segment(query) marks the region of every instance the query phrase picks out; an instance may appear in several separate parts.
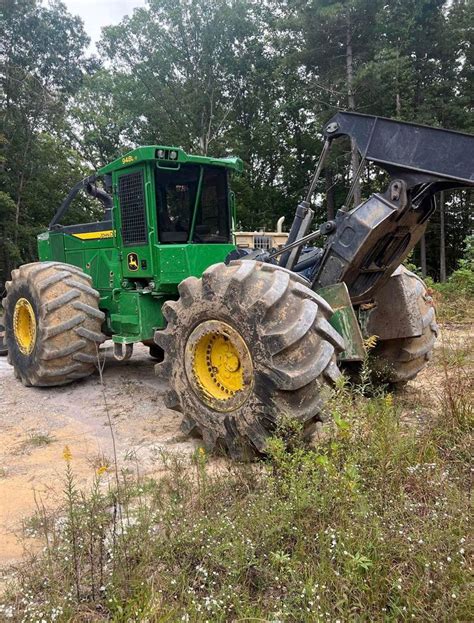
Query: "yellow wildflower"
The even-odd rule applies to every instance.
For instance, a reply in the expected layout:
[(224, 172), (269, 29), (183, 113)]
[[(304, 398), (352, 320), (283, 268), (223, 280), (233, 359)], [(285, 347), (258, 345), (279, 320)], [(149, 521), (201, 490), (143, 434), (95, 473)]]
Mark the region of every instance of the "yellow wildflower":
[(69, 463), (72, 459), (72, 454), (68, 445), (66, 445), (63, 450), (63, 459), (67, 462)]
[(108, 470), (108, 466), (106, 465), (100, 465), (97, 470), (97, 474), (100, 476), (107, 472)]
[(385, 406), (389, 408), (393, 407), (393, 394), (389, 393), (385, 396)]
[(364, 341), (364, 345), (367, 350), (370, 350), (374, 348), (376, 344), (378, 339), (378, 335), (374, 335), (367, 337)]

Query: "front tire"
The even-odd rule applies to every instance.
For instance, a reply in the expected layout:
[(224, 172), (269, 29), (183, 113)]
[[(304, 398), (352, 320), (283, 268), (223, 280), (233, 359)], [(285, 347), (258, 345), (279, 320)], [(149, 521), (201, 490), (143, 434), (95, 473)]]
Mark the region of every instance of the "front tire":
[(167, 302), (163, 307), (163, 313), (168, 322), (167, 330), (155, 332), (155, 341), (165, 350), (164, 362), (155, 366), (156, 373), (168, 379), (170, 388), (165, 397), (166, 406), (184, 413), (183, 430), (187, 433), (200, 433), (208, 449), (222, 448), (235, 458), (245, 458), (265, 451), (268, 438), (274, 431), (280, 417), (285, 415), (300, 420), (307, 435), (321, 419), (323, 406), (340, 374), (336, 364), (336, 354), (344, 348), (343, 339), (328, 323), (332, 311), (327, 303), (307, 287), (303, 279), (277, 266), (248, 260), (210, 266), (199, 279), (191, 276), (179, 285), (180, 300)]
[[(436, 322), (435, 310), (432, 298), (429, 294), (423, 280), (402, 265), (396, 273), (397, 277), (392, 277), (385, 286), (386, 291), (383, 302), (379, 302), (379, 314), (390, 318), (393, 308), (390, 304), (398, 292), (392, 284), (392, 279), (402, 279), (402, 289), (406, 292), (407, 302), (417, 309), (420, 325), (419, 334), (392, 339), (380, 339), (370, 354), (375, 380), (401, 387), (414, 378), (426, 367), (431, 358), (438, 333), (438, 326)], [(398, 318), (393, 318), (391, 322), (396, 323)]]
[(24, 265), (12, 272), (12, 280), (6, 283), (7, 295), (3, 302), (5, 313), (6, 343), (8, 350), (8, 361), (14, 368), (15, 374), (27, 386), (52, 386), (63, 385), (90, 375), (95, 370), (97, 359), (97, 347), (105, 338), (100, 329), (105, 315), (98, 308), (99, 293), (91, 287), (91, 278), (75, 266), (56, 262), (39, 262)]
[(149, 348), (149, 356), (159, 362), (162, 362), (164, 358), (164, 353), (162, 349), (156, 345), (151, 345)]

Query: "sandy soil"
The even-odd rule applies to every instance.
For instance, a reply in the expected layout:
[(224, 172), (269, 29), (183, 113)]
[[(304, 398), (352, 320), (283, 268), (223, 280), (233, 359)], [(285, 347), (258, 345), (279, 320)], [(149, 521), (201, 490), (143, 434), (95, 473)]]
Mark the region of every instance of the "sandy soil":
[(401, 421), (408, 425), (417, 427), (421, 429), (439, 409), (443, 401), (443, 393), (447, 383), (452, 374), (452, 366), (455, 362), (458, 373), (468, 375), (474, 364), (473, 358), (474, 348), (474, 327), (467, 325), (444, 324), (440, 329), (440, 333), (436, 342), (433, 357), (429, 364), (414, 380), (409, 382), (401, 391), (396, 392), (395, 397), (397, 403), (401, 410)]
[[(72, 465), (78, 484), (85, 484), (91, 480), (97, 467), (113, 460), (112, 438), (98, 374), (88, 379), (63, 388), (44, 389), (26, 388), (14, 379), (13, 373), (5, 358), (0, 357), (0, 584), (1, 569), (23, 557), (24, 546), (20, 538), (26, 521), (34, 515), (37, 502), (51, 510), (57, 506), (63, 483), (64, 467), (63, 450), (67, 444), (72, 454)], [(153, 361), (148, 355), (148, 348), (137, 346), (132, 360), (120, 364), (112, 358), (111, 348), (107, 348), (104, 375), (106, 396), (115, 436), (118, 462), (122, 466), (145, 473), (158, 471), (160, 451), (192, 453), (198, 442), (181, 435), (179, 428), (181, 416), (165, 408), (163, 403), (164, 383), (154, 376)], [(434, 358), (428, 368), (395, 397), (403, 410), (403, 418), (408, 425), (422, 424), (437, 407), (443, 380), (443, 368), (440, 364), (442, 348), (459, 353), (473, 337), (469, 327), (447, 326), (438, 342)], [(29, 549), (35, 545), (28, 539)]]
[[(98, 466), (113, 462), (113, 442), (107, 415), (104, 406), (104, 397), (98, 374), (69, 386), (58, 388), (26, 388), (15, 379), (5, 357), (0, 357), (0, 568), (22, 557), (23, 547), (20, 538), (24, 522), (34, 515), (37, 502), (48, 508), (54, 508), (61, 494), (65, 464), (63, 457), (64, 446), (68, 446), (72, 454), (72, 465), (78, 484), (83, 485), (91, 480)], [(163, 403), (164, 384), (154, 374), (154, 360), (149, 357), (147, 348), (139, 345), (130, 361), (123, 363), (115, 362), (111, 348), (107, 348), (104, 373), (105, 393), (114, 431), (119, 465), (146, 473), (155, 471), (157, 460), (162, 450), (189, 453), (195, 449), (197, 442), (180, 434), (180, 415), (167, 409)]]

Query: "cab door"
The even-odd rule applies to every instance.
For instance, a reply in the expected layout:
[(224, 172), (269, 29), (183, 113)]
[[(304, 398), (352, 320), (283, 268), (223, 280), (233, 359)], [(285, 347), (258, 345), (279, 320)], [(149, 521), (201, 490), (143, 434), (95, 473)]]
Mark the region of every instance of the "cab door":
[(116, 212), (118, 216), (116, 233), (118, 245), (121, 251), (121, 260), (123, 276), (127, 278), (148, 278), (153, 276), (151, 241), (153, 230), (148, 214), (147, 206), (152, 189), (150, 180), (148, 178), (148, 168), (144, 165), (138, 165), (118, 172), (115, 184)]

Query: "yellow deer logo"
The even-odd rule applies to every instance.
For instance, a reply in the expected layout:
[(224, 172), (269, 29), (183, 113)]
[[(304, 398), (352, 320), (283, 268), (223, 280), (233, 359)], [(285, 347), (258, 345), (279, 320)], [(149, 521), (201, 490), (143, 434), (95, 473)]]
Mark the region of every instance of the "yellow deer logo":
[(134, 253), (129, 253), (127, 257), (127, 261), (129, 270), (133, 271), (137, 271), (139, 269), (138, 256), (137, 254), (133, 252)]

